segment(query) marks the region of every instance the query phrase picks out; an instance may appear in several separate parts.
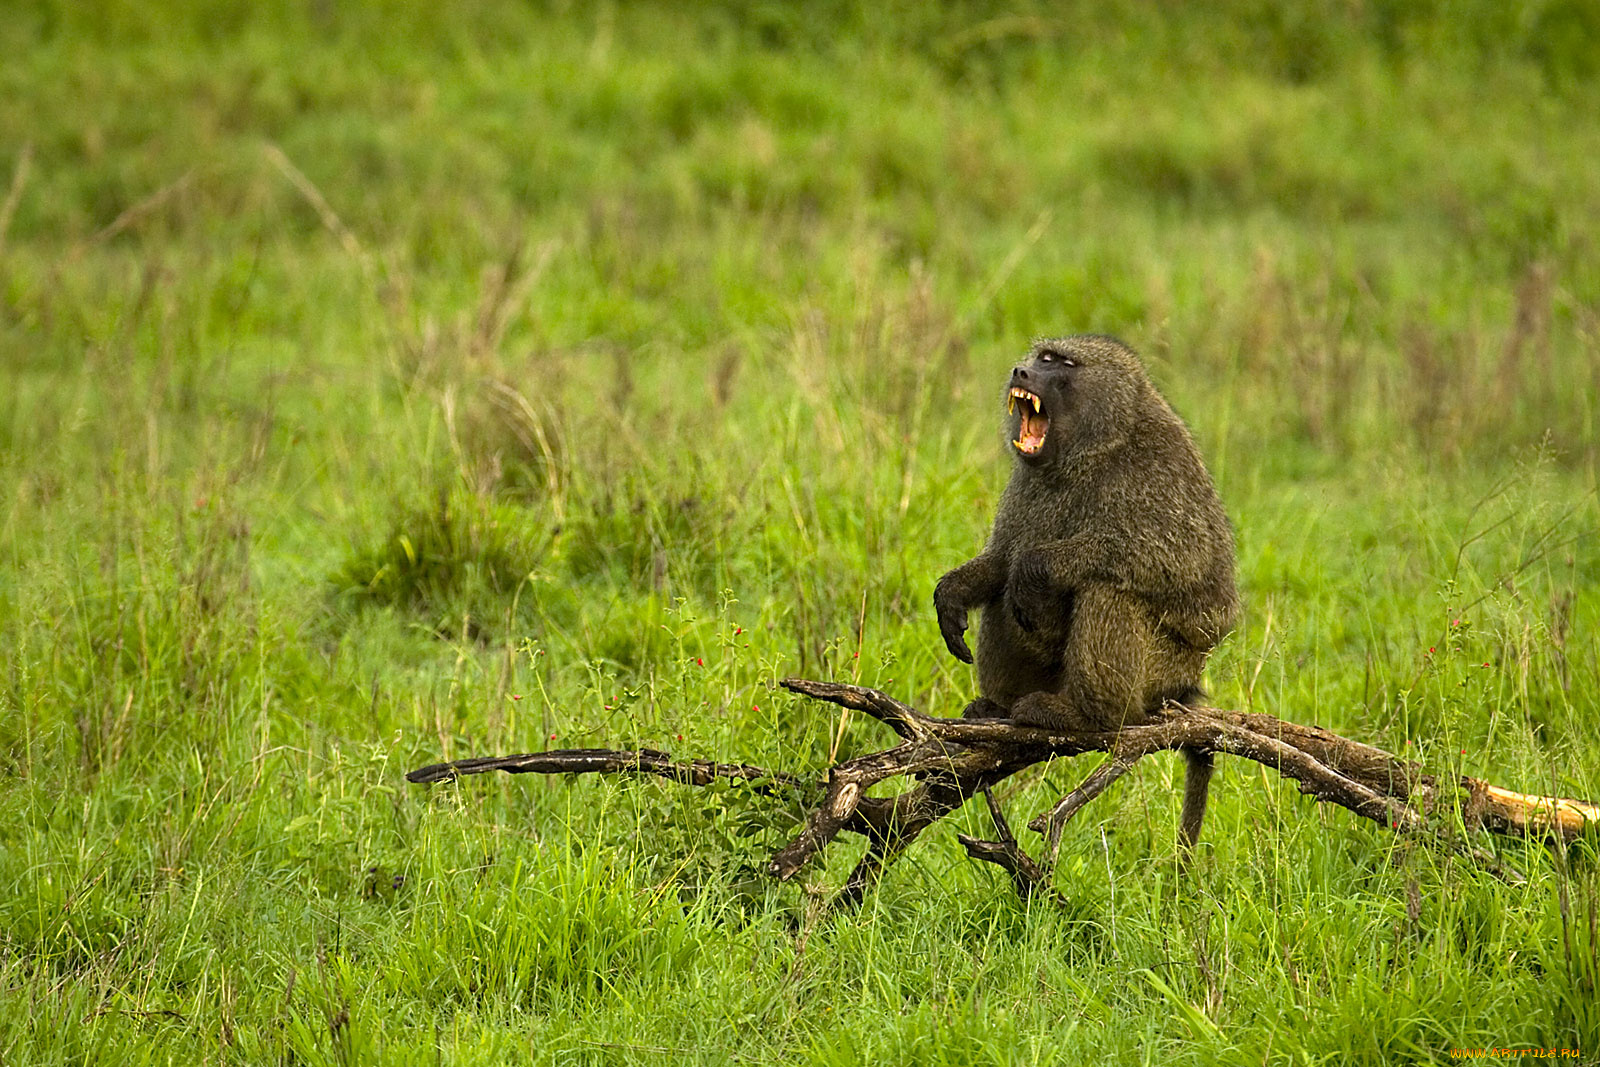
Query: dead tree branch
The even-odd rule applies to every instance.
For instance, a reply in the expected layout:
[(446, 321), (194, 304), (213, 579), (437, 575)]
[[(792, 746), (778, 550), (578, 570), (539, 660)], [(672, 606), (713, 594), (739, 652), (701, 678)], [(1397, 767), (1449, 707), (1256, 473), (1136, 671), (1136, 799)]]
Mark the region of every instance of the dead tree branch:
[[(605, 773), (663, 777), (686, 785), (705, 786), (717, 780), (747, 782), (759, 793), (819, 797), (800, 832), (773, 855), (768, 871), (781, 880), (793, 878), (842, 831), (865, 836), (869, 847), (841, 889), (842, 902), (858, 903), (888, 865), (931, 825), (963, 806), (975, 793), (985, 793), (998, 839), (985, 841), (958, 835), (971, 857), (1002, 866), (1024, 898), (1047, 888), (1065, 823), (1148, 754), (1185, 747), (1230, 754), (1271, 767), (1317, 801), (1332, 803), (1398, 832), (1436, 831), (1445, 812), (1456, 812), (1465, 826), (1507, 835), (1571, 838), (1600, 829), (1600, 805), (1572, 799), (1515, 793), (1476, 778), (1441, 779), (1424, 772), (1419, 764), (1321, 729), (1263, 715), (1169, 704), (1141, 724), (1115, 732), (1057, 733), (1005, 721), (934, 718), (871, 688), (791, 678), (780, 683), (794, 693), (865, 713), (892, 729), (903, 743), (835, 765), (823, 781), (749, 765), (675, 759), (660, 751), (573, 750), (461, 760), (427, 766), (406, 775), (411, 782), (431, 783), (494, 770), (516, 773)], [(1044, 835), (1043, 861), (1036, 861), (1019, 845), (989, 788), (1017, 772), (1044, 761), (1095, 751), (1110, 757), (1029, 827)], [(868, 797), (870, 788), (897, 777), (914, 783), (896, 796)]]

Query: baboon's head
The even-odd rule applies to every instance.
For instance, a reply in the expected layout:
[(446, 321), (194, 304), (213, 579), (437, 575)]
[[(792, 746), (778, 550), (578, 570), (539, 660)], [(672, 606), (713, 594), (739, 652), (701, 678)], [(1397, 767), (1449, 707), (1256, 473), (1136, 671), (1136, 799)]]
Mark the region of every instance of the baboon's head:
[(1028, 358), (1014, 367), (1006, 390), (1009, 442), (1021, 461), (1030, 465), (1048, 465), (1069, 458), (1076, 452), (1113, 440), (1131, 426), (1141, 398), (1151, 387), (1137, 356), (1117, 339), (1096, 335), (1075, 335), (1062, 338), (1039, 340), (1033, 345)]

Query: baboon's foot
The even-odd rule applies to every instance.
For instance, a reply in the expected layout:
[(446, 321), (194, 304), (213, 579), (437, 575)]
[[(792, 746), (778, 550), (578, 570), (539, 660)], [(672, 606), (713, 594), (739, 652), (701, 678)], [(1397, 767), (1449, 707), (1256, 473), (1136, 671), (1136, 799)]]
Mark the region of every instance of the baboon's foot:
[(1004, 719), (1010, 717), (1010, 712), (1003, 706), (996, 702), (985, 697), (981, 697), (972, 701), (963, 712), (961, 718), (966, 719)]

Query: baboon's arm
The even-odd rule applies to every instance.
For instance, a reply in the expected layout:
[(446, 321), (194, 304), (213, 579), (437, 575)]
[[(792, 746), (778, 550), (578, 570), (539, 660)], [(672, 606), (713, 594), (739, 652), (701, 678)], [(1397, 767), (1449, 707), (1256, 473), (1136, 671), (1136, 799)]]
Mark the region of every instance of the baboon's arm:
[(1005, 563), (998, 555), (984, 553), (948, 572), (937, 583), (934, 593), (934, 601), (940, 630), (949, 651), (958, 659), (969, 664), (973, 662), (973, 654), (964, 639), (969, 611), (995, 600), (1002, 594), (1007, 574)]
[(1229, 629), (1233, 609), (1231, 597), (1220, 597), (1207, 588), (1207, 545), (1204, 531), (1174, 530), (1158, 540), (1151, 530), (1113, 531), (1113, 536), (1078, 534), (1017, 552), (1005, 584), (1018, 622), (1024, 629), (1064, 594), (1093, 585), (1103, 585), (1129, 593), (1149, 603), (1158, 613), (1159, 624), (1193, 647), (1208, 649)]
[(1140, 595), (1198, 587), (1204, 583), (1207, 559), (1203, 532), (1175, 530), (1163, 538), (1148, 531), (1111, 531), (1093, 533), (1083, 532), (1020, 552), (1011, 565), (1024, 586), (1044, 584), (1056, 590), (1072, 590), (1092, 582), (1105, 584)]

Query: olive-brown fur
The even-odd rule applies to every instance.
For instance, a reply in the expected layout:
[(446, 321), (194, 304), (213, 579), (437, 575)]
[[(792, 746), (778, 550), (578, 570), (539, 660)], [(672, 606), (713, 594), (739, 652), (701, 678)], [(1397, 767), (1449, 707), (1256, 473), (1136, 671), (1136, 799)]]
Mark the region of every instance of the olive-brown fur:
[[(983, 553), (942, 576), (934, 594), (941, 629), (952, 655), (973, 661), (963, 636), (970, 609), (982, 609), (976, 661), (982, 698), (967, 711), (968, 716), (1007, 716), (1021, 723), (1065, 730), (1111, 730), (1140, 723), (1167, 700), (1186, 701), (1199, 697), (1202, 670), (1209, 651), (1231, 627), (1237, 610), (1232, 532), (1213, 483), (1184, 424), (1152, 385), (1135, 353), (1114, 338), (1082, 335), (1039, 341), (1009, 381), (1041, 396), (1051, 423), (1040, 452), (1028, 456), (1012, 445), (1016, 463)], [(1200, 831), (1211, 767), (1210, 754), (1188, 751), (1189, 771), (1182, 821), (1183, 843), (1191, 846)]]

